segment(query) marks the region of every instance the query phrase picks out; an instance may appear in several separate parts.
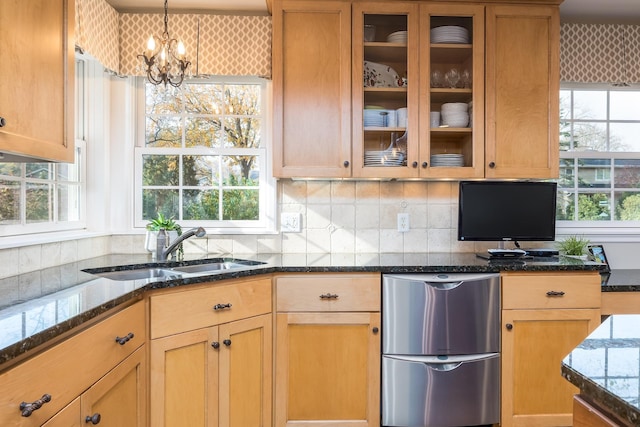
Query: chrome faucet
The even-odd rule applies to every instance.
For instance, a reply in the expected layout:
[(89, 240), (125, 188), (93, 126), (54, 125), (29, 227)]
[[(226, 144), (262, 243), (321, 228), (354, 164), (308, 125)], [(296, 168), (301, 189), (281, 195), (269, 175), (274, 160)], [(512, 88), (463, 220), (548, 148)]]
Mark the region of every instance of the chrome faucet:
[(199, 227), (187, 231), (181, 235), (173, 242), (167, 246), (167, 235), (164, 229), (159, 230), (157, 237), (156, 254), (156, 261), (166, 261), (169, 255), (172, 254), (181, 243), (188, 238), (195, 236), (199, 238), (205, 236), (206, 232), (204, 228)]

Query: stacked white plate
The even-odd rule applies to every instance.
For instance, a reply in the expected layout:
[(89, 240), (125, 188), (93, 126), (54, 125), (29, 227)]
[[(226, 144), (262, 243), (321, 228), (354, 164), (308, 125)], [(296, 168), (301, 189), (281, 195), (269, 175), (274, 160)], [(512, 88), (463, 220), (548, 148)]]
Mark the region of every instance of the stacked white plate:
[(379, 151), (373, 150), (366, 150), (364, 157), (364, 166), (382, 166), (386, 167), (393, 166), (402, 166), (406, 165), (406, 159), (405, 154), (401, 151), (383, 150)]
[(464, 166), (464, 156), (461, 154), (435, 154), (431, 156), (431, 167), (460, 167)]
[(431, 39), (431, 43), (453, 43), (466, 44), (470, 42), (468, 29), (458, 26), (441, 26), (431, 29), (430, 33)]
[(407, 31), (397, 31), (395, 32), (390, 34), (387, 38), (387, 42), (392, 43), (406, 44), (407, 42)]
[(397, 127), (397, 110), (377, 109), (365, 109), (363, 115), (363, 121), (365, 127)]
[(467, 127), (469, 123), (468, 103), (444, 103), (441, 108), (441, 114), (442, 124), (451, 127)]

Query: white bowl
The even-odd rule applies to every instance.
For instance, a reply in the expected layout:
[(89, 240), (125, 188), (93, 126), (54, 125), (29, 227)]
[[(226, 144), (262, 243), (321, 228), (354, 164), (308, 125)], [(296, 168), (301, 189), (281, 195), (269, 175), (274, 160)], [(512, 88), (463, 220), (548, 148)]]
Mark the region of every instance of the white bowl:
[(441, 112), (465, 112), (469, 109), (467, 108), (469, 107), (467, 103), (462, 103), (459, 102), (455, 103), (447, 103), (443, 104), (441, 108)]

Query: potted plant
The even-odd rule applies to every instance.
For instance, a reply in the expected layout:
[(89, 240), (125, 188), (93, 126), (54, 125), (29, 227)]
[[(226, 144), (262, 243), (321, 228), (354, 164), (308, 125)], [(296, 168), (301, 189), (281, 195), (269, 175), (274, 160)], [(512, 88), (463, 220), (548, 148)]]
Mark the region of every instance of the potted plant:
[(567, 237), (563, 240), (558, 243), (558, 249), (561, 254), (565, 256), (577, 258), (586, 260), (588, 258), (587, 253), (587, 249), (590, 242), (588, 239), (578, 236), (573, 235)]
[[(146, 232), (145, 248), (155, 256), (157, 242), (156, 241), (157, 235), (159, 230), (164, 229), (167, 235), (167, 244), (169, 244), (182, 234), (181, 226), (172, 218), (165, 217), (161, 212), (158, 212), (157, 217), (149, 222), (146, 226), (147, 234)], [(180, 244), (179, 250), (179, 254), (182, 255), (183, 250)]]

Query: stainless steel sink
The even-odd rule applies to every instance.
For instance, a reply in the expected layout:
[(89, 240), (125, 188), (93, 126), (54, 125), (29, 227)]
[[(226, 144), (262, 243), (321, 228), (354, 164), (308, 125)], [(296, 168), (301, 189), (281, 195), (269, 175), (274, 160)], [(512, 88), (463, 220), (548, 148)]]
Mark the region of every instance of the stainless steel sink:
[(173, 271), (184, 273), (196, 273), (215, 272), (219, 272), (222, 270), (228, 270), (232, 269), (245, 268), (249, 267), (249, 265), (232, 262), (214, 262), (212, 263), (199, 264), (183, 266), (171, 268), (172, 272)]
[(142, 268), (140, 269), (127, 270), (93, 273), (93, 274), (113, 280), (120, 281), (145, 279), (162, 278), (179, 278), (183, 275), (179, 272), (168, 269), (154, 268)]

